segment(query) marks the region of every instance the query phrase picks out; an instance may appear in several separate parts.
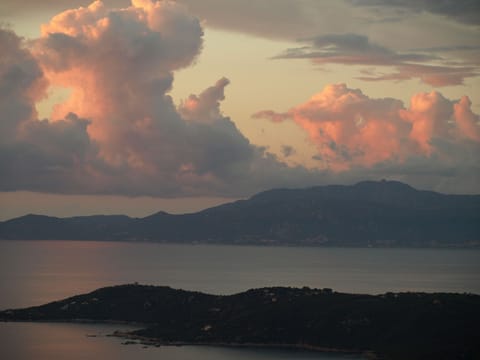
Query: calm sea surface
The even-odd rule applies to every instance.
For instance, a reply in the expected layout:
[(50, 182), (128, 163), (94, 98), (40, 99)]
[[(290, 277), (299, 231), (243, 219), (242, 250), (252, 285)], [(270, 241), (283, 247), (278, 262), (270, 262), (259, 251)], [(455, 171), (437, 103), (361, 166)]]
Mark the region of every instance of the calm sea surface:
[[(103, 286), (137, 282), (144, 284), (162, 285), (217, 294), (229, 294), (257, 287), (269, 286), (326, 287), (342, 292), (381, 293), (388, 291), (465, 292), (480, 293), (480, 250), (384, 249), (261, 247), (168, 245), (163, 244), (63, 241), (0, 241), (0, 309), (35, 305), (90, 291)], [(103, 325), (0, 323), (0, 359), (11, 359), (128, 359), (228, 360), (247, 359), (338, 359), (338, 356), (273, 350), (257, 350), (186, 346), (180, 347), (143, 348), (138, 345), (121, 345), (121, 340), (103, 336), (87, 337), (86, 334), (108, 334), (119, 327)]]

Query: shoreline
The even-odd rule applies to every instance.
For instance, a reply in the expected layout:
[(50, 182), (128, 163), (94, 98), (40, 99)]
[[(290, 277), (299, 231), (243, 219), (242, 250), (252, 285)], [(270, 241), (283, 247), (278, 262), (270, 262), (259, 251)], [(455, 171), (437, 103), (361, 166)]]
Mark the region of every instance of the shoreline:
[[(360, 350), (345, 349), (324, 347), (307, 344), (292, 344), (270, 343), (246, 343), (224, 342), (202, 342), (180, 341), (163, 341), (159, 339), (137, 335), (127, 331), (115, 330), (112, 334), (101, 335), (107, 337), (114, 337), (127, 340), (120, 345), (138, 345), (155, 347), (166, 346), (178, 347), (179, 346), (204, 346), (234, 348), (256, 348), (294, 350), (302, 350), (314, 352), (344, 354), (360, 355), (364, 356), (366, 360), (379, 360), (378, 356), (375, 352), (368, 350), (364, 351)], [(1, 319), (0, 323), (24, 323), (47, 324), (51, 323), (105, 325), (122, 325), (143, 328), (152, 324), (127, 321), (103, 320), (80, 319), (39, 321), (37, 320), (5, 320)], [(98, 337), (97, 335), (93, 336), (89, 334), (84, 334), (88, 337)]]
[[(10, 320), (0, 319), (0, 323), (62, 323), (81, 324), (116, 325), (126, 325), (134, 327), (144, 328), (152, 324), (144, 323), (132, 321), (110, 320), (103, 320), (81, 319), (55, 320)], [(3, 311), (8, 311), (7, 309)]]
[(0, 238), (0, 242), (63, 242), (96, 242), (115, 243), (138, 244), (178, 245), (181, 246), (214, 246), (239, 247), (280, 248), (311, 248), (334, 249), (389, 249), (396, 250), (396, 249), (405, 250), (480, 250), (480, 242), (476, 242), (467, 244), (419, 244), (404, 245), (384, 244), (380, 243), (359, 245), (350, 243), (340, 244), (312, 243), (299, 243), (277, 242), (262, 241), (256, 242), (238, 242), (204, 241), (190, 241), (186, 242), (149, 239), (62, 239), (28, 239)]
[(114, 333), (106, 336), (116, 337), (127, 340), (123, 345), (138, 345), (158, 347), (163, 346), (207, 346), (233, 348), (264, 348), (292, 350), (302, 350), (314, 352), (325, 353), (352, 354), (365, 356), (365, 359), (370, 360), (379, 360), (378, 355), (374, 352), (370, 350), (359, 350), (335, 348), (317, 346), (309, 344), (267, 343), (251, 343), (221, 342), (202, 342), (180, 341), (163, 341), (159, 339), (137, 335), (128, 332), (116, 331)]

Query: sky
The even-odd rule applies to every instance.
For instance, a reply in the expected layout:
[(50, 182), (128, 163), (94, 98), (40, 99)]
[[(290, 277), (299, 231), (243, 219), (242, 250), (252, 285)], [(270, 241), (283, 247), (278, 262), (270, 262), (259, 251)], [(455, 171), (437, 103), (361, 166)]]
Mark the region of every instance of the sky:
[(415, 187), (447, 193), (480, 193), (480, 2), (468, 0), (351, 0), (329, 1), (303, 0), (180, 0), (176, 1), (124, 0), (113, 1), (3, 0), (0, 6), (0, 220), (31, 213), (59, 216), (118, 213), (141, 217), (161, 210), (176, 213), (190, 212), (237, 199), (246, 198), (262, 190), (280, 187), (303, 187), (328, 184), (349, 184), (368, 179), (392, 179), (406, 182)]

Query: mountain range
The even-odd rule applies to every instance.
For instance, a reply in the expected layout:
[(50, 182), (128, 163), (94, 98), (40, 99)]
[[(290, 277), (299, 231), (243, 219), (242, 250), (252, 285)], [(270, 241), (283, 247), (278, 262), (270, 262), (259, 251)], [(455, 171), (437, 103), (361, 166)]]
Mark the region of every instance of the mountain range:
[(371, 246), (420, 247), (480, 247), (480, 195), (448, 195), (430, 191), (421, 191), (398, 181), (362, 181), (352, 186), (335, 185), (319, 186), (301, 189), (275, 189), (259, 193), (246, 200), (242, 200), (187, 214), (170, 214), (162, 211), (143, 218), (133, 218), (122, 215), (102, 215), (61, 218), (30, 214), (0, 223), (0, 240), (81, 240), (150, 241), (181, 243), (207, 243), (230, 244), (275, 245)]

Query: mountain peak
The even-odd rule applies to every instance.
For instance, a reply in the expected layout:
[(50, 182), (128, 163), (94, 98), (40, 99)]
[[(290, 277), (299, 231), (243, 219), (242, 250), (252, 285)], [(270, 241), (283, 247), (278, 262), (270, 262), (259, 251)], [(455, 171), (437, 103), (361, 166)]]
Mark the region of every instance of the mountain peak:
[(383, 180), (377, 181), (368, 180), (366, 181), (362, 181), (355, 184), (354, 187), (360, 188), (371, 189), (389, 189), (399, 191), (419, 191), (407, 184), (399, 181), (382, 179)]

